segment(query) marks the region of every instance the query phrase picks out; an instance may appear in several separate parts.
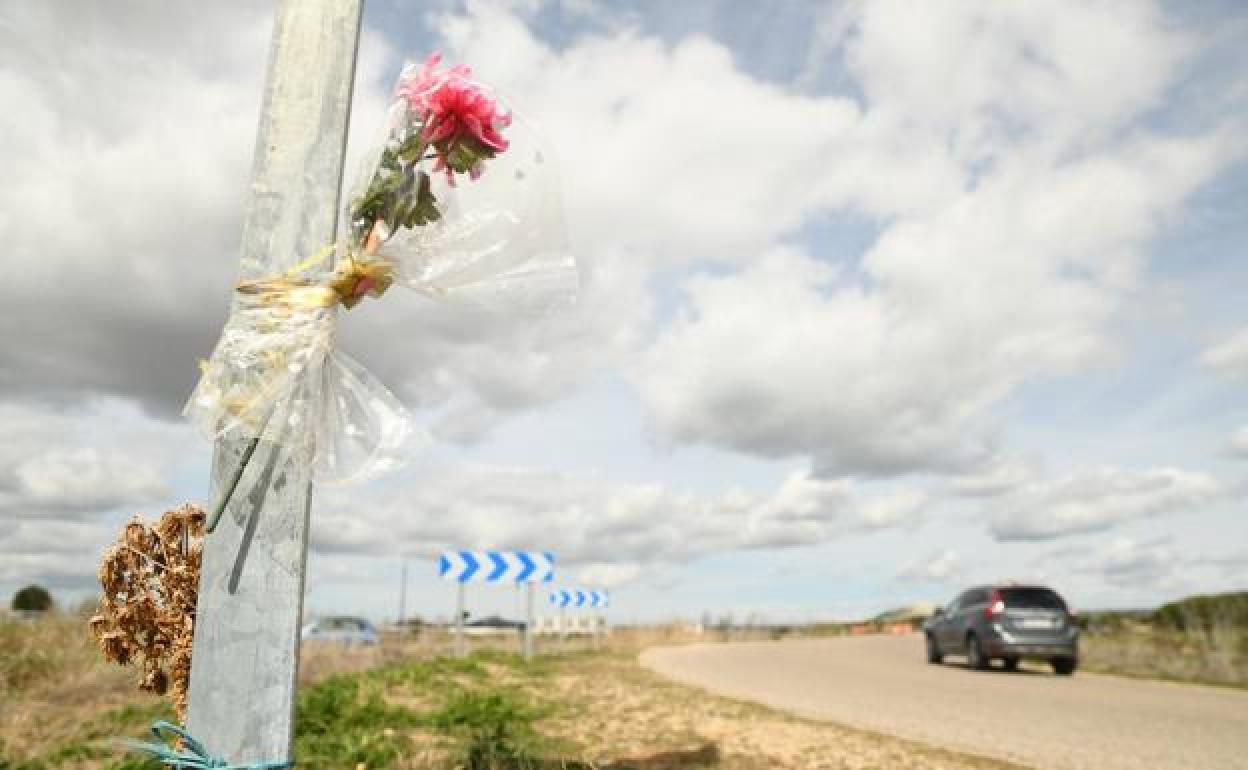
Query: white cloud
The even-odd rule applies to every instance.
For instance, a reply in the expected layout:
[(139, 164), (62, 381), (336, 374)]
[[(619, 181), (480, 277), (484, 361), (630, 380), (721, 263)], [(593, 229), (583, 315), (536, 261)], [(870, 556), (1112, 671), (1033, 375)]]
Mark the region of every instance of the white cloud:
[[(317, 492), (316, 545), (335, 554), (430, 553), (446, 546), (555, 547), (591, 581), (620, 585), (718, 551), (818, 544), (935, 516), (927, 492), (878, 492), (851, 474), (954, 473), (935, 489), (986, 499), (996, 537), (1035, 539), (1092, 531), (1162, 512), (1196, 510), (1218, 496), (1217, 482), (1192, 471), (1095, 469), (1046, 480), (1009, 445), (1032, 419), (999, 408), (1022, 388), (1099, 363), (1115, 351), (1114, 322), (1148, 279), (1145, 260), (1157, 230), (1181, 212), (1186, 197), (1241, 155), (1243, 142), (1224, 129), (1242, 103), (1228, 82), (1199, 80), (1201, 113), (1160, 118), (1198, 38), (1184, 34), (1152, 4), (1031, 6), (969, 1), (939, 9), (892, 2), (852, 3), (831, 9), (797, 88), (748, 74), (739, 55), (702, 34), (668, 41), (636, 31), (603, 5), (594, 15), (599, 30), (556, 49), (504, 4), (480, 3), (431, 19), (451, 60), (470, 62), (528, 115), (539, 119), (559, 149), (570, 230), (586, 271), (582, 304), (541, 325), (395, 294), (346, 316), (341, 343), (426, 415), (439, 439), (466, 445), (485, 440), (500, 422), (623, 370), (634, 377), (660, 444), (709, 444), (755, 456), (812, 459), (814, 472), (790, 476), (771, 493), (683, 492), (681, 471), (660, 483), (625, 483), (552, 471), (472, 465), (434, 477), (406, 476), (366, 491)], [(90, 580), (106, 519), (158, 501), (188, 451), (206, 469), (208, 445), (131, 407), (77, 408), (95, 393), (117, 394), (167, 417), (181, 404), (224, 318), (261, 90), (271, 9), (230, 3), (198, 7), (194, 26), (176, 4), (91, 8), (15, 3), (0, 10), (0, 102), (21, 118), (0, 124), (0, 235), (6, 243), (6, 308), (0, 334), (0, 580)], [(350, 156), (358, 159), (385, 102), (398, 50), (387, 29), (367, 32), (362, 48)], [(802, 227), (833, 220), (877, 235), (861, 253), (842, 253)], [(1207, 352), (1203, 361), (1226, 372), (1248, 372), (1241, 335)], [(957, 574), (947, 548), (912, 563), (915, 572)], [(817, 97), (801, 90), (817, 80), (844, 87)], [(526, 438), (535, 448), (556, 440), (539, 428)], [(61, 46), (68, 27), (83, 43)]]
[[(5, 167), (6, 183), (0, 190), (0, 234), (6, 245), (5, 313), (0, 323), (0, 394), (74, 399), (84, 393), (105, 393), (142, 399), (153, 409), (172, 412), (189, 391), (195, 375), (194, 356), (207, 351), (226, 307), (228, 283), (235, 270), (242, 195), (253, 141), (270, 20), (268, 8), (216, 3), (197, 11), (190, 25), (170, 7), (113, 6), (90, 8), (51, 3), (8, 5), (0, 14), (0, 101), (15, 118), (0, 125), (0, 166)], [(75, 30), (76, 45), (63, 45), (66, 28)]]
[(1046, 582), (1056, 587), (1076, 606), (1097, 608), (1154, 607), (1167, 600), (1197, 593), (1211, 593), (1237, 590), (1242, 583), (1243, 554), (1225, 550), (1217, 545), (1194, 545), (1180, 535), (1164, 535), (1144, 539), (1134, 536), (1119, 536), (1068, 544), (1036, 554), (1028, 563), (1037, 573), (1038, 582)]
[[(224, 317), (234, 274), (247, 174), (254, 142), (272, 9), (227, 4), (196, 11), (196, 24), (187, 26), (183, 10), (172, 4), (158, 8), (113, 8), (98, 13), (45, 5), (6, 8), (0, 17), (0, 100), (23, 118), (0, 126), (0, 159), (8, 182), (0, 192), (0, 233), (7, 245), (6, 313), (0, 321), (0, 397), (78, 399), (101, 393), (136, 399), (150, 411), (170, 417), (180, 408), (196, 377), (195, 360), (209, 353)], [(436, 303), (396, 290), (382, 303), (370, 303), (344, 318), (342, 344), (418, 408), (443, 408), (438, 434), (456, 441), (475, 441), (506, 416), (566, 395), (621, 350), (634, 346), (649, 317), (648, 276), (632, 252), (599, 243), (586, 263), (585, 299), (577, 310), (543, 324)], [(382, 34), (368, 30), (362, 43), (349, 149), (349, 180), (366, 145), (373, 143), (396, 68), (395, 50)], [(57, 42), (71, 25), (88, 44), (65, 51)]]
[(1016, 133), (1049, 132), (1053, 140), (1062, 143), (1096, 142), (1160, 99), (1180, 57), (1191, 44), (1168, 25), (1156, 6), (1149, 4), (1118, 4), (1004, 5), (986, 0), (959, 3), (956, 7), (915, 6), (902, 0), (859, 4), (860, 15), (845, 41), (845, 56), (871, 101), (898, 111), (889, 117), (932, 132), (927, 137), (948, 135), (960, 160), (986, 157), (1014, 142)]
[(135, 513), (155, 514), (162, 505), (172, 504), (169, 478), (181, 469), (181, 461), (201, 462), (206, 487), (208, 451), (185, 450), (192, 431), (148, 418), (132, 405), (110, 400), (90, 402), (85, 409), (64, 410), (27, 404), (0, 404), (0, 585), (38, 581), (61, 587), (80, 587), (92, 584), (101, 550), (116, 534), (116, 523)]
[(1167, 542), (1139, 543), (1129, 538), (1116, 538), (1100, 549), (1095, 558), (1097, 565), (1094, 570), (1115, 585), (1127, 587), (1155, 586), (1173, 574), (1175, 569), (1187, 561)]
[(1147, 517), (1193, 511), (1219, 499), (1226, 491), (1210, 474), (1173, 468), (1162, 468), (1140, 471), (1103, 467), (1069, 473), (1059, 477), (1035, 481), (992, 504), (989, 530), (1000, 541), (1048, 540), (1074, 534), (1102, 531), (1125, 522)]
[(1003, 494), (1022, 485), (1036, 477), (1037, 469), (1034, 463), (1018, 457), (999, 456), (986, 466), (950, 480), (949, 489), (956, 495), (968, 497), (991, 497)]
[[(165, 480), (177, 456), (168, 454), (180, 437), (184, 441), (191, 431), (143, 419), (138, 410), (119, 402), (101, 401), (84, 411), (67, 412), (34, 406), (0, 405), (0, 523), (17, 518), (54, 519), (78, 519), (167, 499), (171, 491)], [(129, 436), (118, 435), (114, 429), (120, 420), (130, 423)]]
[[(1148, 7), (1113, 14), (1075, 4), (1059, 15), (973, 4), (905, 28), (915, 40), (901, 46), (890, 4), (850, 6), (837, 26), (843, 60), (864, 90), (864, 104), (843, 96), (812, 97), (753, 78), (736, 66), (730, 49), (699, 35), (671, 45), (623, 28), (579, 38), (559, 52), (538, 39), (512, 9), (481, 2), (433, 19), (452, 59), (469, 61), (527, 114), (539, 117), (561, 157), (569, 224), (588, 276), (581, 308), (540, 328), (398, 296), (349, 316), (343, 343), (418, 407), (441, 409), (438, 435), (457, 442), (476, 442), (507, 415), (565, 396), (601, 370), (625, 360), (653, 334), (652, 287), (676, 264), (757, 263), (810, 218), (848, 210), (887, 226), (864, 261), (866, 287), (857, 290), (791, 256), (820, 332), (800, 355), (852, 358), (784, 387), (717, 361), (671, 363), (661, 353), (672, 348), (700, 354), (702, 325), (663, 334), (640, 376), (662, 434), (680, 441), (708, 441), (763, 454), (814, 455), (821, 465), (889, 472), (930, 465), (959, 468), (991, 451), (991, 429), (980, 421), (984, 409), (1026, 378), (1084, 360), (1104, 347), (1101, 326), (1136, 270), (1135, 248), (1156, 221), (1217, 166), (1220, 145), (1206, 134), (1176, 142), (1137, 132), (1101, 142), (1160, 99), (1186, 46)], [(216, 6), (199, 21), (227, 44), (205, 47), (173, 12), (75, 14), (73, 22), (93, 44), (46, 61), (39, 44), (6, 47), (16, 66), (4, 87), (26, 116), (1, 137), (11, 191), (0, 230), (23, 269), (15, 272), (13, 318), (26, 318), (40, 333), (3, 335), (1, 387), (11, 391), (115, 392), (141, 398), (149, 407), (172, 412), (194, 381), (193, 358), (207, 351), (221, 321), (237, 235), (269, 21), (267, 11)], [(350, 155), (370, 142), (397, 50), (376, 32), (364, 44)], [(870, 379), (882, 365), (896, 370), (856, 420), (814, 400), (810, 387), (825, 392)], [(754, 424), (708, 429), (693, 403), (705, 395), (717, 403), (792, 398), (796, 405), (766, 404)], [(67, 25), (54, 6), (16, 10), (12, 26), (36, 41)], [(736, 312), (760, 327), (748, 341), (762, 346), (781, 309), (756, 302)], [(654, 398), (657, 381), (688, 390)], [(706, 394), (696, 384), (712, 375), (727, 378)], [(811, 419), (793, 423), (799, 404)]]
[[(855, 271), (830, 267), (848, 257), (773, 247), (737, 272), (706, 274), (689, 281), (687, 311), (660, 332), (636, 374), (656, 431), (676, 442), (705, 443), (770, 457), (810, 456), (821, 473), (891, 474), (922, 470), (965, 472), (993, 460), (998, 444), (991, 409), (1025, 383), (1099, 362), (1114, 348), (1108, 325), (1139, 283), (1147, 244), (1161, 223), (1238, 151), (1220, 128), (1173, 137), (1132, 124), (1161, 99), (1185, 44), (1152, 12), (1114, 14), (1073, 6), (1062, 13), (1011, 12), (989, 3), (922, 12), (930, 24), (917, 24), (899, 6), (869, 4), (844, 53), (864, 88), (866, 104), (852, 126), (838, 133), (810, 184), (819, 195), (786, 199), (885, 217), (882, 231)], [(1131, 82), (1108, 99), (1102, 95), (1106, 76)], [(858, 164), (891, 154), (875, 178)], [(902, 179), (889, 176), (898, 156), (907, 171)]]
[(960, 576), (963, 570), (961, 557), (958, 552), (952, 549), (946, 548), (924, 559), (907, 562), (897, 573), (897, 577), (904, 580), (948, 582)]
[(37, 552), (5, 552), (0, 560), (0, 584), (19, 586), (36, 583), (53, 588), (81, 589), (86, 586), (94, 586), (92, 579), (96, 567), (93, 556), (86, 558), (80, 553), (50, 553), (42, 550)]
[(1230, 442), (1230, 449), (1233, 454), (1243, 457), (1248, 457), (1248, 424), (1237, 429), (1232, 436)]
[(633, 582), (644, 574), (644, 566), (637, 563), (625, 563), (621, 564), (590, 564), (577, 572), (580, 585), (591, 587), (613, 588)]
[(439, 26), (456, 58), (467, 62), (529, 114), (538, 115), (558, 150), (564, 171), (565, 196), (576, 242), (594, 252), (608, 245), (622, 245), (652, 265), (706, 259), (746, 259), (800, 223), (816, 201), (809, 185), (794, 181), (809, 178), (812, 169), (827, 169), (835, 146), (858, 119), (858, 108), (847, 98), (809, 98), (751, 78), (735, 65), (730, 50), (702, 36), (690, 36), (670, 48), (656, 39), (625, 31), (581, 38), (559, 53), (538, 42), (518, 18), (497, 4), (471, 4), (468, 16), (447, 16)]
[(1228, 375), (1236, 377), (1248, 377), (1248, 327), (1245, 327), (1218, 344), (1205, 350), (1201, 356), (1201, 360), (1205, 365)]
[(18, 483), (18, 492), (36, 505), (93, 510), (106, 509), (128, 504), (145, 502), (166, 497), (169, 491), (159, 471), (143, 459), (123, 452), (105, 453), (94, 447), (43, 452), (19, 464), (13, 471)]
[(389, 488), (383, 499), (323, 491), (313, 518), (313, 547), (323, 553), (410, 553), (427, 557), (452, 547), (554, 550), (561, 565), (579, 565), (605, 584), (629, 579), (639, 565), (682, 564), (699, 557), (726, 550), (807, 546), (878, 530), (913, 525), (921, 509), (922, 499), (910, 494), (874, 495), (860, 493), (851, 481), (815, 479), (801, 473), (790, 475), (771, 495), (759, 496), (734, 488), (714, 498), (674, 490), (657, 483), (630, 484), (528, 468), (470, 467), (405, 480), (402, 489)]

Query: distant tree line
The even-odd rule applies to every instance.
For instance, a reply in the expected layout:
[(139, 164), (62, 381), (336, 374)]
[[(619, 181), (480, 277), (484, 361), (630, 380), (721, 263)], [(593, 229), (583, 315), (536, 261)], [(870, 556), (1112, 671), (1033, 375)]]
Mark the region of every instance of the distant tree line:
[(14, 595), (11, 601), (11, 610), (18, 612), (42, 612), (50, 610), (54, 605), (51, 594), (41, 586), (33, 584), (19, 589)]
[(1248, 628), (1248, 591), (1213, 595), (1194, 596), (1160, 606), (1151, 616), (1156, 624), (1184, 631), (1207, 631), (1215, 627), (1233, 626), (1239, 628)]

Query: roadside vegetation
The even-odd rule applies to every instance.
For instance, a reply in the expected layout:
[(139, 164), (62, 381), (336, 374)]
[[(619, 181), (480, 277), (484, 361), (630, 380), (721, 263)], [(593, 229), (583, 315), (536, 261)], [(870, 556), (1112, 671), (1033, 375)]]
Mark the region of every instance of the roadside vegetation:
[[(691, 640), (689, 631), (675, 628), (617, 631), (606, 649), (595, 651), (554, 644), (558, 652), (527, 663), (510, 651), (483, 649), (463, 661), (440, 656), (448, 647), (446, 638), (430, 631), (367, 649), (307, 646), (302, 657), (296, 728), (298, 766), (307, 770), (413, 768), (480, 770), (538, 770), (546, 768), (617, 770), (812, 768), (975, 768), (1001, 770), (1009, 764), (940, 750), (885, 735), (796, 718), (758, 706), (715, 696), (659, 678), (636, 664), (637, 651), (649, 645)], [(34, 619), (0, 615), (0, 770), (156, 770), (161, 766), (139, 756), (121, 754), (112, 738), (146, 738), (146, 728), (155, 720), (173, 718), (167, 699), (135, 692), (132, 672), (104, 661), (85, 629), (86, 614), (51, 610)], [(1086, 670), (1248, 688), (1248, 593), (1189, 599), (1149, 611), (1086, 614), (1081, 654)], [(701, 641), (775, 638), (774, 630), (722, 628), (699, 635)], [(846, 628), (786, 628), (784, 637), (846, 633)]]
[(1210, 596), (1197, 596), (1164, 605), (1152, 611), (1093, 612), (1081, 619), (1086, 630), (1081, 642), (1081, 665), (1088, 670), (1127, 676), (1248, 688), (1248, 591)]
[[(484, 649), (463, 661), (436, 656), (445, 646), (443, 639), (410, 640), (401, 648), (393, 637), (378, 649), (346, 650), (324, 647), (306, 647), (297, 707), (296, 755), (303, 770), (675, 770), (854, 769), (1017, 770), (1015, 765), (938, 749), (885, 735), (792, 717), (763, 707), (718, 697), (661, 678), (636, 664), (637, 651), (651, 642), (678, 640), (679, 631), (616, 633), (607, 648), (597, 651), (568, 646), (528, 663), (510, 651)], [(130, 671), (105, 664), (86, 633), (82, 616), (53, 614), (36, 621), (0, 620), (0, 770), (159, 770), (159, 765), (138, 755), (124, 755), (111, 741), (118, 736), (144, 739), (151, 721), (172, 716), (167, 700), (135, 691)]]

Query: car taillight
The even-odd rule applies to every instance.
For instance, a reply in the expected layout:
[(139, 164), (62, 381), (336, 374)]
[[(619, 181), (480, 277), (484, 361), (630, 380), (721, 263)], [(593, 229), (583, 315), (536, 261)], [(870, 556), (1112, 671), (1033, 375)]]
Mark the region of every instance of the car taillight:
[(984, 611), (985, 617), (989, 620), (993, 620), (1005, 611), (1005, 604), (999, 592), (994, 590), (991, 595), (989, 604)]

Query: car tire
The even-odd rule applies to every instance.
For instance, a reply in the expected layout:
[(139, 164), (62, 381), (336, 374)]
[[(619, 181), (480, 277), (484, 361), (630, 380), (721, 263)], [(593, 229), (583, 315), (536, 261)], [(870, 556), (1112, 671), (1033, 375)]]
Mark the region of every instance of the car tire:
[(925, 638), (926, 640), (926, 650), (927, 662), (931, 664), (941, 664), (943, 661), (943, 656), (932, 634), (927, 634)]
[(1056, 675), (1063, 676), (1070, 676), (1075, 672), (1077, 665), (1076, 660), (1071, 658), (1058, 658), (1052, 660), (1051, 665)]
[(1003, 659), (1003, 665), (1005, 670), (1013, 672), (1018, 670), (1019, 664), (1019, 658), (1014, 657), (1011, 657)]
[(966, 654), (968, 667), (975, 670), (985, 670), (989, 668), (990, 664), (990, 660), (984, 656), (979, 640), (975, 634), (969, 634), (966, 641)]

